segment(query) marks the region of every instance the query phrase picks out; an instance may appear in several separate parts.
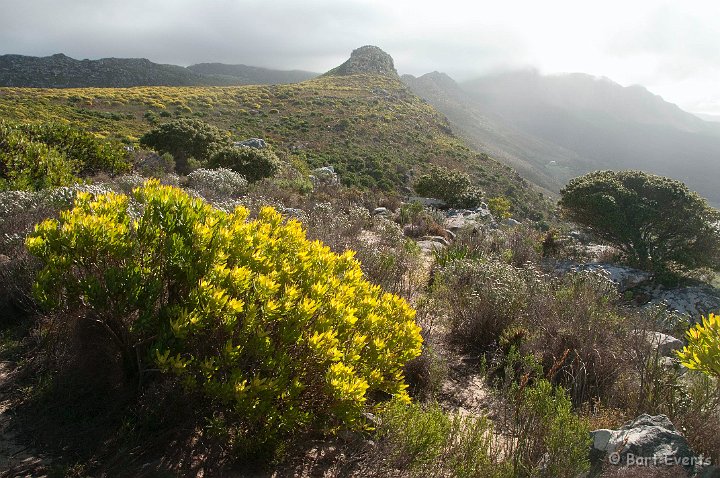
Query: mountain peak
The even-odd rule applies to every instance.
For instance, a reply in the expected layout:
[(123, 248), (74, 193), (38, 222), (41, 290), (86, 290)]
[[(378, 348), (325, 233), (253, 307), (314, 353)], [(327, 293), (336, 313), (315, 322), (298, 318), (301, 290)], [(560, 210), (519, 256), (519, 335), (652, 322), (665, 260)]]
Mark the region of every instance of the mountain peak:
[(326, 75), (343, 76), (358, 74), (371, 74), (380, 75), (398, 78), (398, 74), (394, 66), (393, 58), (388, 54), (378, 47), (369, 45), (354, 49), (349, 59), (339, 66), (327, 72)]

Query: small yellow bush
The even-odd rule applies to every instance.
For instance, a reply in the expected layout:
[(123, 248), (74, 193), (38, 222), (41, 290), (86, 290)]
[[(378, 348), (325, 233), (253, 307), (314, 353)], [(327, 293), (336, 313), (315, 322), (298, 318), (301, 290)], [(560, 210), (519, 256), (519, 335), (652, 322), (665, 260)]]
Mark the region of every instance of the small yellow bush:
[(82, 309), (85, 317), (104, 323), (131, 368), (138, 355), (144, 358), (140, 366), (151, 365), (181, 378), (189, 389), (201, 392), (215, 406), (233, 418), (240, 431), (258, 436), (288, 433), (310, 427), (362, 426), (362, 412), (372, 405), (369, 396), (390, 396), (409, 401), (402, 372), (405, 362), (419, 355), (422, 341), (414, 319), (415, 311), (403, 300), (366, 281), (351, 250), (339, 256), (318, 241), (310, 242), (298, 221), (285, 219), (272, 208), (264, 208), (256, 220), (248, 220), (248, 211), (242, 207), (227, 215), (178, 189), (150, 181), (134, 191), (131, 199), (123, 195), (78, 195), (74, 209), (62, 213), (59, 220), (45, 220), (26, 241), (30, 251), (45, 262), (37, 283), (37, 295), (49, 306)]
[(698, 323), (686, 333), (688, 345), (676, 353), (683, 365), (690, 369), (700, 371), (713, 376), (720, 377), (720, 316), (711, 313), (709, 316), (702, 318), (702, 323)]

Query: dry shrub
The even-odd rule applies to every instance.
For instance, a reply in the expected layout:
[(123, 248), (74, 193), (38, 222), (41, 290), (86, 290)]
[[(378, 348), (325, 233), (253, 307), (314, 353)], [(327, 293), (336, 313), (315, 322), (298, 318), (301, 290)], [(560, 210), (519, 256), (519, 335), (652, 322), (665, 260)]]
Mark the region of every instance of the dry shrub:
[(435, 398), (449, 374), (449, 367), (445, 359), (438, 354), (436, 350), (429, 342), (429, 338), (427, 333), (423, 331), (424, 344), (421, 355), (410, 361), (405, 365), (404, 374), (409, 387), (409, 392), (413, 398), (423, 400), (431, 400)]
[(568, 274), (562, 278), (556, 279), (541, 275), (536, 276), (531, 287), (532, 295), (528, 312), (528, 327), (532, 327), (530, 340), (525, 345), (526, 351), (540, 358), (544, 369), (548, 370), (561, 360), (553, 379), (554, 383), (566, 386), (575, 407), (598, 398), (608, 398), (624, 368), (624, 344), (621, 339), (628, 333), (623, 326), (623, 318), (618, 312), (615, 305), (619, 298), (612, 284), (603, 277), (593, 273), (581, 272)]
[(685, 385), (686, 392), (684, 409), (680, 412), (671, 417), (678, 428), (682, 430), (695, 453), (709, 457), (714, 465), (720, 463), (720, 442), (718, 438), (720, 434), (720, 382), (716, 379), (697, 372), (687, 372), (682, 380)]
[(444, 226), (445, 218), (443, 213), (434, 209), (425, 208), (418, 202), (409, 203), (403, 204), (398, 215), (397, 221), (403, 228), (405, 235), (415, 238), (419, 238), (425, 236), (441, 236), (447, 238), (447, 234)]
[(498, 343), (503, 331), (520, 319), (527, 304), (527, 294), (524, 279), (520, 270), (501, 261), (487, 258), (476, 260), (463, 259), (451, 261), (436, 271), (431, 292), (431, 296), (436, 308), (447, 316), (450, 337), (458, 344), (465, 348), (480, 350), (484, 350)]
[(460, 230), (452, 247), (464, 250), (471, 256), (483, 256), (487, 255), (499, 257), (515, 266), (520, 267), (528, 263), (539, 263), (542, 257), (542, 246), (544, 238), (543, 233), (525, 224), (513, 227), (497, 229), (479, 228)]

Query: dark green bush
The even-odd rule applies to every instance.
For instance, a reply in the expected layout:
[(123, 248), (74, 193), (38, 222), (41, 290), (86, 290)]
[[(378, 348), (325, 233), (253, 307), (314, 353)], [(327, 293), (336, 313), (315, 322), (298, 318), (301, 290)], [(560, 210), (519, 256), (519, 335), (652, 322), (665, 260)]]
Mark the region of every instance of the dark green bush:
[(189, 173), (188, 160), (194, 158), (202, 163), (209, 161), (213, 154), (229, 144), (228, 136), (222, 132), (216, 127), (197, 119), (182, 118), (165, 123), (151, 130), (140, 138), (140, 144), (146, 147), (152, 148), (161, 153), (170, 153), (176, 161), (176, 169), (181, 173)]
[(431, 166), (429, 172), (418, 179), (414, 186), (415, 191), (420, 195), (443, 200), (450, 206), (457, 207), (473, 208), (478, 206), (482, 199), (482, 192), (472, 185), (470, 178), (467, 174), (441, 167), (435, 166)]
[(621, 250), (630, 264), (645, 269), (665, 270), (673, 267), (690, 270), (706, 267), (720, 270), (720, 232), (717, 227), (720, 216), (720, 212), (708, 205), (707, 201), (688, 189), (686, 185), (679, 181), (638, 171), (597, 171), (572, 180), (561, 192), (560, 205), (566, 217)]
[(213, 154), (209, 163), (212, 168), (227, 168), (239, 173), (250, 182), (254, 182), (275, 175), (279, 170), (281, 163), (276, 154), (268, 148), (259, 149), (243, 146), (237, 147), (227, 147), (220, 150)]

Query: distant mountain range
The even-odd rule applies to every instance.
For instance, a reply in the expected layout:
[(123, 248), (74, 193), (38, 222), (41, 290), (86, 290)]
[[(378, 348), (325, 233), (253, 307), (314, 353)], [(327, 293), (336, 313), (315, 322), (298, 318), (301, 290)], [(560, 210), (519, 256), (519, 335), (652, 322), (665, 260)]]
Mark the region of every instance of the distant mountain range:
[(200, 63), (186, 68), (192, 72), (210, 80), (225, 81), (232, 84), (284, 84), (297, 83), (317, 77), (319, 74), (306, 71), (296, 70), (279, 70), (243, 65), (232, 65), (220, 63)]
[(679, 108), (640, 86), (624, 87), (605, 78), (598, 78), (583, 74), (544, 76), (535, 71), (516, 71), (485, 77), (459, 84), (445, 74), (434, 72), (417, 78), (407, 75), (401, 78), (411, 89), (446, 115), (454, 128), (476, 147), (486, 151), (517, 169), (523, 176), (549, 190), (557, 192), (571, 178), (597, 169), (638, 169), (682, 180), (716, 205), (720, 204), (720, 189), (717, 184), (720, 173), (720, 124), (706, 121)]
[(123, 87), (146, 86), (196, 86), (297, 83), (319, 75), (315, 73), (300, 71), (284, 71), (240, 65), (227, 65), (218, 63), (193, 65), (187, 68), (180, 66), (154, 63), (146, 59), (107, 58), (96, 60), (76, 60), (61, 53), (46, 57), (37, 57), (18, 55), (0, 55), (0, 86), (15, 87), (65, 88), (72, 87)]

